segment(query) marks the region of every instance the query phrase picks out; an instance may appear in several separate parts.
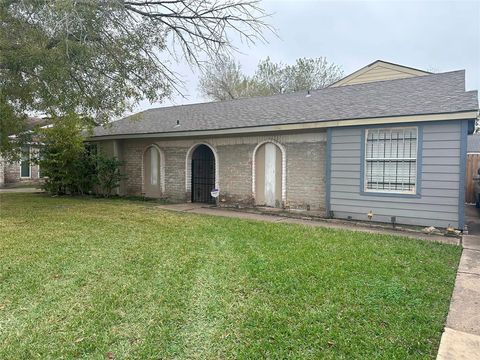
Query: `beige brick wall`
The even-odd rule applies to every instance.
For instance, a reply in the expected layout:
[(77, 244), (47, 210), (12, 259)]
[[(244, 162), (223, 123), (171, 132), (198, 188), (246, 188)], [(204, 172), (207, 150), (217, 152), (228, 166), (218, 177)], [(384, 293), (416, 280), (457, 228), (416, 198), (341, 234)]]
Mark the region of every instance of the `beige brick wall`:
[[(34, 164), (33, 161), (30, 165), (30, 176), (22, 178), (21, 175), (21, 170), (20, 161), (14, 162), (9, 162), (4, 159), (0, 159), (1, 165), (0, 176), (4, 181), (0, 180), (0, 185), (25, 184), (36, 184), (42, 181), (39, 177), (39, 166)], [(32, 159), (36, 158), (38, 150), (32, 147), (31, 151), (31, 155)]]
[(34, 184), (42, 181), (39, 177), (39, 169), (38, 165), (31, 165), (30, 170), (30, 177), (26, 178), (22, 178), (20, 175), (20, 162), (15, 162), (11, 163), (7, 162), (4, 162), (4, 167), (3, 171), (4, 185), (19, 183), (18, 184), (24, 183), (26, 184), (30, 183)]
[(303, 143), (285, 144), (287, 155), (287, 202), (290, 207), (297, 208), (306, 209), (308, 205), (313, 209), (325, 208), (325, 185), (326, 179), (325, 174), (326, 146), (326, 142), (315, 143)]
[(165, 140), (157, 138), (145, 139), (117, 140), (115, 147), (112, 140), (103, 142), (101, 147), (107, 153), (117, 156), (125, 162), (124, 170), (127, 177), (120, 189), (120, 193), (126, 195), (142, 195), (142, 160), (144, 151), (150, 144), (155, 144), (163, 150), (165, 158), (165, 197), (173, 201), (188, 201), (186, 165), (187, 153), (190, 148), (196, 144), (207, 143), (215, 149), (218, 157), (218, 164), (220, 196), (227, 204), (252, 204), (252, 158), (255, 147), (264, 141), (273, 140), (283, 145), (286, 150), (287, 167), (286, 176), (286, 204), (293, 208), (305, 208), (309, 205), (312, 210), (325, 208), (325, 167), (326, 135), (324, 131), (281, 135), (247, 136), (213, 138), (203, 138), (183, 140)]

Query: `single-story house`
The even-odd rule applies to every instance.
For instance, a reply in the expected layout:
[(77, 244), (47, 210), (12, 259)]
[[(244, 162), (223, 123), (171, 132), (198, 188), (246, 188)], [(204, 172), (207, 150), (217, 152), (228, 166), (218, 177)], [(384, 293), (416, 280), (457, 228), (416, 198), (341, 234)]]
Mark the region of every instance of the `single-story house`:
[(413, 225), (464, 228), (464, 183), (468, 133), (473, 131), (478, 112), (477, 91), (465, 91), (465, 70), (433, 74), (428, 72), (382, 61), (376, 61), (324, 89), (305, 92), (151, 109), (95, 129), (90, 141), (99, 144), (100, 150), (124, 161), (124, 172), (127, 176), (119, 188), (119, 194), (167, 198), (173, 201), (214, 203), (211, 190), (219, 189), (219, 204), (278, 207), (322, 211), (329, 217), (359, 220), (379, 221)]

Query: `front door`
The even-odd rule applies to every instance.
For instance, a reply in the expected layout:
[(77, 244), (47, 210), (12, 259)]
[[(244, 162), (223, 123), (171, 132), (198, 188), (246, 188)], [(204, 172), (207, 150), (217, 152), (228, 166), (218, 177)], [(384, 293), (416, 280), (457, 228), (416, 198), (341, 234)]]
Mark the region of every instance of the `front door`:
[(192, 185), (191, 187), (192, 191), (191, 198), (192, 202), (209, 203), (215, 203), (215, 198), (211, 197), (211, 192), (215, 187), (215, 158), (211, 149), (205, 145), (199, 145), (194, 151), (192, 155), (191, 173), (192, 175)]

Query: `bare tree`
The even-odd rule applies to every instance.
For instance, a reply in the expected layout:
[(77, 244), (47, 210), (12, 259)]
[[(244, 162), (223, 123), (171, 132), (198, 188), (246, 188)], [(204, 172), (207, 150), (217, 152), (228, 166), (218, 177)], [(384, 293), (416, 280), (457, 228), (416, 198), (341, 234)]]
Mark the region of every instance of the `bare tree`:
[(216, 59), (235, 50), (231, 36), (238, 36), (243, 41), (251, 44), (264, 40), (263, 31), (272, 29), (265, 21), (266, 15), (257, 0), (63, 0), (48, 1), (28, 0), (2, 0), (0, 6), (0, 108), (6, 116), (1, 116), (0, 153), (9, 145), (8, 134), (22, 130), (19, 124), (28, 112), (46, 113), (56, 116), (69, 113), (76, 113), (99, 124), (121, 115), (143, 99), (153, 102), (161, 101), (175, 90), (181, 92), (181, 82), (171, 67), (171, 62), (184, 58), (193, 66), (197, 66), (210, 59)]
[(164, 31), (181, 47), (183, 53), (190, 62), (199, 63), (199, 54), (204, 53), (210, 58), (216, 58), (220, 52), (233, 48), (228, 34), (235, 34), (240, 36), (242, 40), (251, 43), (265, 40), (263, 33), (265, 29), (272, 29), (264, 20), (267, 16), (263, 9), (259, 6), (259, 0), (226, 0), (222, 1), (210, 0), (171, 0), (155, 1), (141, 0), (125, 1), (117, 0), (126, 10), (129, 15), (129, 22), (135, 23), (142, 19), (147, 18)]
[(221, 101), (234, 99), (246, 96), (248, 88), (248, 79), (242, 73), (240, 64), (228, 57), (223, 56), (206, 69), (200, 80), (199, 88), (202, 95), (206, 97)]
[(208, 67), (202, 75), (199, 88), (202, 95), (215, 100), (224, 100), (244, 97), (261, 96), (319, 89), (326, 87), (339, 79), (344, 75), (340, 66), (329, 62), (323, 57), (313, 59), (305, 58), (297, 59), (294, 65), (286, 65), (282, 63), (274, 63), (268, 58), (259, 62), (256, 72), (251, 78), (242, 73), (240, 65), (232, 59), (224, 57)]
[(343, 72), (340, 66), (332, 63), (329, 63), (325, 57), (321, 57), (317, 58), (299, 58), (294, 65), (289, 65), (284, 68), (285, 92), (291, 92), (305, 90), (312, 90), (324, 88), (343, 77)]

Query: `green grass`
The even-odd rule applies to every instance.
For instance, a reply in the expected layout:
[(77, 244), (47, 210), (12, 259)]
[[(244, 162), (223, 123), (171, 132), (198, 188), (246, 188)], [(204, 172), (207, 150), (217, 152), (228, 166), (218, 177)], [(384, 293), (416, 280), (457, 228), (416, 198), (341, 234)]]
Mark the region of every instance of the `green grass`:
[(461, 250), (459, 247), (395, 237), (283, 224), (275, 224), (161, 211), (152, 204), (120, 200), (50, 197), (39, 194), (0, 194), (0, 359), (102, 359), (110, 355), (118, 359), (260, 359), (374, 359), (435, 358), (447, 312)]

